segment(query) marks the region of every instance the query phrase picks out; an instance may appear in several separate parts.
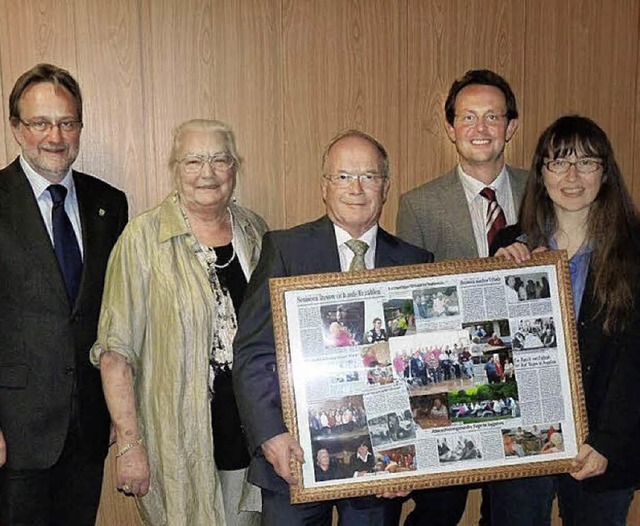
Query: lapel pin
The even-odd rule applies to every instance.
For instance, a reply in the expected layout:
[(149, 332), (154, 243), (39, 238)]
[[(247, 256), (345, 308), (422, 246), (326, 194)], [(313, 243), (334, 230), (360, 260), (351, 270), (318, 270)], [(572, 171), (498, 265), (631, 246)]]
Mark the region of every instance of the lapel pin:
[(106, 214), (106, 211), (102, 208), (100, 208), (98, 212), (98, 214), (101, 218), (102, 217)]

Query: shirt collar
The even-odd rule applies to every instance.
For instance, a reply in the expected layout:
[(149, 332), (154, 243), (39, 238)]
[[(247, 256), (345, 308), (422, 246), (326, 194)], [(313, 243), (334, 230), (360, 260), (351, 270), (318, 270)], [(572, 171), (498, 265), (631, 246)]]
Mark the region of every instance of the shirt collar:
[(507, 183), (508, 175), (505, 163), (498, 175), (491, 184), (487, 185), (475, 178), (465, 173), (460, 164), (458, 164), (457, 171), (467, 199), (467, 202), (470, 203), (479, 196), (480, 192), (486, 187), (488, 186), (496, 191), (496, 193), (501, 193)]
[[(21, 166), (32, 188), (36, 199), (40, 199), (45, 195), (50, 197), (50, 195), (47, 191), (47, 188), (53, 184), (41, 175), (36, 172), (22, 155), (20, 155), (19, 160)], [(71, 170), (70, 168), (59, 184), (67, 188), (67, 196), (75, 200), (75, 186)]]
[(173, 237), (188, 234), (189, 231), (180, 208), (178, 193), (174, 192), (165, 198), (165, 200), (160, 204), (159, 221), (159, 229), (158, 236), (161, 243), (168, 240)]
[[(372, 227), (362, 234), (358, 239), (363, 241), (367, 243), (370, 248), (374, 247), (378, 229), (378, 225), (376, 222)], [(353, 237), (345, 230), (336, 224), (334, 222), (334, 228), (337, 242), (338, 246), (340, 246)]]
[[(593, 252), (593, 248), (590, 241), (586, 243), (584, 243), (572, 257), (571, 259), (578, 258), (584, 256)], [(558, 248), (556, 239), (553, 236), (549, 241), (549, 250), (557, 250)], [(526, 238), (525, 241), (526, 243)]]

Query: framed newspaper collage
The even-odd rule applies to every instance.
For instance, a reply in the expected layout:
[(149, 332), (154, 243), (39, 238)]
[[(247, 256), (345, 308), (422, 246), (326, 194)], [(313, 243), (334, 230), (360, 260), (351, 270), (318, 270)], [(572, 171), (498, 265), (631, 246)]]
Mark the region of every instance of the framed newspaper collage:
[(296, 503), (509, 478), (567, 472), (587, 432), (586, 416), (566, 252), (546, 252), (519, 266), (500, 257), (361, 271), (271, 279), (270, 285), (279, 378), (285, 424), (304, 449), (306, 463), (293, 465), (299, 484), (291, 488), (291, 502)]

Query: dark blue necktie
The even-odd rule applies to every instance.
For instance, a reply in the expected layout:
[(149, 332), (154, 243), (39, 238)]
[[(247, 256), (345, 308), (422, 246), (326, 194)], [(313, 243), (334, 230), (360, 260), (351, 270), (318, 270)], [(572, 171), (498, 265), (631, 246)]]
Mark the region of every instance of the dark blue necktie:
[(65, 210), (64, 206), (67, 190), (63, 185), (52, 185), (47, 188), (53, 201), (52, 218), (54, 249), (65, 283), (71, 306), (75, 303), (79, 287), (82, 270), (82, 259), (77, 239), (70, 220)]

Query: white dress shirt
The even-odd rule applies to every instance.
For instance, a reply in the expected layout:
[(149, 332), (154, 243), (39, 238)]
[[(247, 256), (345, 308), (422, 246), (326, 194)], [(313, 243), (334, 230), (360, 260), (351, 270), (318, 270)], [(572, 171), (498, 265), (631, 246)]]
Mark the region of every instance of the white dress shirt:
[[(351, 239), (353, 239), (349, 233), (334, 223), (334, 227), (340, 260), (341, 271), (348, 271), (355, 254), (345, 243)], [(358, 239), (367, 243), (370, 247), (364, 255), (365, 263), (367, 269), (371, 269), (375, 268), (375, 254), (377, 238), (378, 225), (376, 223), (360, 237)]]
[(495, 191), (497, 201), (504, 213), (507, 225), (515, 224), (517, 218), (509, 176), (505, 165), (492, 184), (487, 185), (465, 173), (460, 165), (458, 165), (458, 174), (464, 190), (471, 219), (479, 257), (487, 257), (489, 253), (486, 224), (489, 201), (479, 194), (487, 186)]
[[(36, 172), (28, 163), (24, 157), (20, 155), (20, 164), (31, 186), (53, 247), (53, 229), (51, 213), (52, 213), (53, 203), (51, 196), (47, 189), (52, 183), (47, 180)], [(68, 172), (59, 184), (63, 185), (67, 190), (67, 195), (65, 199), (65, 210), (70, 220), (80, 248), (81, 257), (83, 257), (83, 251), (82, 234), (78, 203), (76, 191), (71, 169)]]

